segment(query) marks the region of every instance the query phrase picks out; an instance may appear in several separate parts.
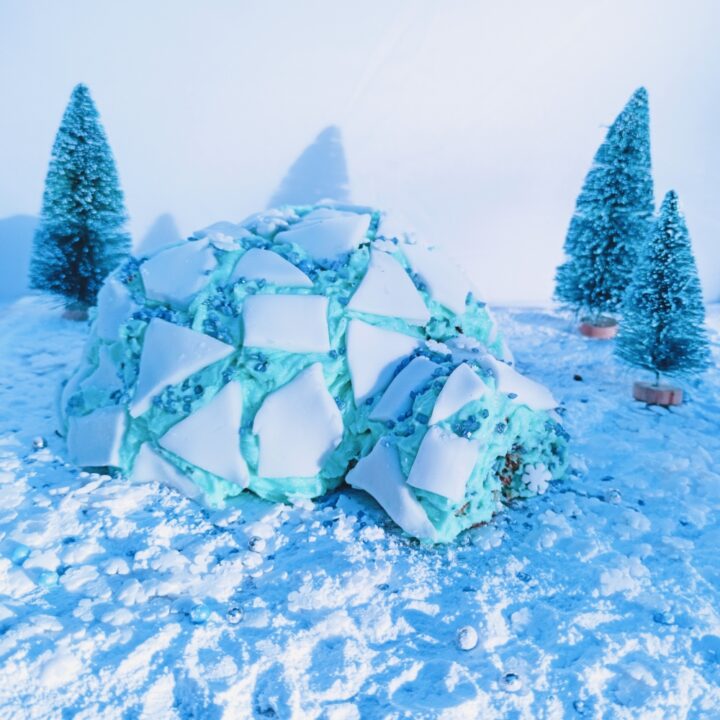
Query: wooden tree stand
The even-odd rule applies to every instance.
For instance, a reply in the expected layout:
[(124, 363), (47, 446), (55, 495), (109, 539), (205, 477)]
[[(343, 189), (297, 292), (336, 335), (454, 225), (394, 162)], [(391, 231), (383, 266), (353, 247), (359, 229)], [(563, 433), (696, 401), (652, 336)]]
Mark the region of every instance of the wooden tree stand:
[(670, 406), (676, 406), (681, 404), (683, 399), (683, 392), (681, 388), (665, 385), (655, 385), (645, 382), (635, 382), (633, 386), (633, 395), (634, 399), (651, 405)]
[(583, 319), (579, 326), (579, 331), (583, 336), (594, 339), (612, 339), (617, 335), (618, 329), (618, 324), (616, 320), (612, 318), (601, 316), (597, 320)]

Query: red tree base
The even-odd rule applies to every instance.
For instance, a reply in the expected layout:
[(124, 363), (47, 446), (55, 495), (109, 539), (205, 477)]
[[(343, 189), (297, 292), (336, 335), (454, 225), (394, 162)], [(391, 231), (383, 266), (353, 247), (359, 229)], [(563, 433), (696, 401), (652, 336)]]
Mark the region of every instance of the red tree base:
[(583, 336), (594, 339), (612, 339), (617, 335), (619, 327), (617, 321), (611, 318), (600, 318), (594, 323), (588, 320), (583, 320), (579, 326), (579, 331)]
[(83, 309), (65, 309), (62, 314), (62, 318), (75, 321), (88, 321), (88, 314), (87, 310)]
[(658, 405), (667, 407), (681, 405), (683, 398), (683, 393), (682, 389), (665, 385), (654, 385), (644, 382), (635, 382), (633, 386), (633, 395), (634, 399), (652, 405)]

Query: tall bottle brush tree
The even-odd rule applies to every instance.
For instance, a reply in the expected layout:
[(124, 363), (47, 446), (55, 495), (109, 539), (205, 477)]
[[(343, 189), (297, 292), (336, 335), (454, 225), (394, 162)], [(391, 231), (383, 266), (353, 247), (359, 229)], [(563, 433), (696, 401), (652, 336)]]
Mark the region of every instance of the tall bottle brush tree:
[(564, 245), (566, 260), (557, 270), (555, 297), (596, 323), (603, 313), (615, 313), (621, 308), (623, 296), (631, 277), (635, 263), (652, 224), (654, 207), (649, 128), (648, 96), (645, 88), (639, 88), (610, 127), (604, 141), (597, 152), (577, 200)]
[(686, 376), (705, 370), (711, 363), (709, 343), (705, 325), (705, 311), (700, 283), (685, 221), (678, 207), (678, 195), (671, 190), (665, 197), (654, 229), (644, 249), (627, 292), (623, 308), (623, 319), (615, 350), (620, 359), (634, 366), (654, 373), (657, 387), (661, 374)]
[(128, 219), (114, 159), (96, 109), (87, 87), (81, 84), (74, 88), (53, 145), (43, 198), (40, 223), (35, 236), (30, 270), (32, 287), (58, 294), (64, 298), (68, 309), (81, 312), (93, 304), (104, 279), (130, 252), (130, 236), (124, 229)]

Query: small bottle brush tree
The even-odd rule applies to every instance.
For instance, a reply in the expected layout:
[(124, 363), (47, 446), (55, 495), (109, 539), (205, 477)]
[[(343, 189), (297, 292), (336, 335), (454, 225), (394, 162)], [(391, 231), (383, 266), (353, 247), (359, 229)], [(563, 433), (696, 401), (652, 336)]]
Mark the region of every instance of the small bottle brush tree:
[[(567, 234), (564, 249), (568, 260), (557, 269), (555, 297), (587, 318), (587, 327), (615, 324), (601, 315), (618, 312), (637, 258), (651, 227), (654, 208), (649, 131), (648, 97), (645, 88), (640, 88), (634, 94), (609, 129), (605, 140), (598, 150), (577, 201)], [(614, 329), (604, 336), (614, 335)]]
[(700, 284), (685, 221), (679, 210), (677, 193), (670, 191), (664, 198), (658, 219), (640, 258), (623, 304), (623, 319), (615, 351), (618, 357), (633, 366), (653, 372), (655, 376), (655, 384), (635, 383), (634, 394), (636, 399), (655, 404), (669, 405), (681, 403), (682, 393), (677, 389), (660, 386), (660, 375), (688, 375), (700, 372), (710, 365), (709, 343), (704, 325), (705, 313)]
[(80, 318), (86, 315), (87, 308), (93, 304), (104, 279), (130, 252), (130, 237), (124, 229), (127, 218), (115, 163), (96, 109), (87, 87), (81, 84), (74, 88), (54, 142), (46, 182), (40, 221), (34, 240), (30, 272), (31, 286), (39, 290), (49, 291), (63, 297), (66, 305), (66, 316)]

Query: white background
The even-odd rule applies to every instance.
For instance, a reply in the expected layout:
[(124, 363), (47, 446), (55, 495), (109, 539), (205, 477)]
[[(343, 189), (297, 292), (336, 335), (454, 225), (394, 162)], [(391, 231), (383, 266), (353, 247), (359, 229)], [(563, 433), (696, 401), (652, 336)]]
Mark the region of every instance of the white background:
[(637, 86), (646, 85), (650, 95), (657, 202), (670, 186), (678, 190), (687, 216), (708, 301), (720, 296), (720, 133), (720, 52), (720, 3), (709, 0), (555, 0), (551, 2), (429, 2), (425, 0), (262, 2), (182, 1), (0, 0), (0, 218), (20, 213), (37, 214), (52, 141), (72, 87), (79, 81), (89, 84), (115, 153), (136, 242), (162, 212), (172, 213), (183, 235), (219, 219), (237, 220), (263, 207), (290, 164), (323, 127), (334, 122), (343, 129), (354, 200), (401, 210), (422, 233), (444, 243), (474, 278), (493, 302), (544, 302), (551, 296), (553, 276), (576, 195), (605, 129)]

